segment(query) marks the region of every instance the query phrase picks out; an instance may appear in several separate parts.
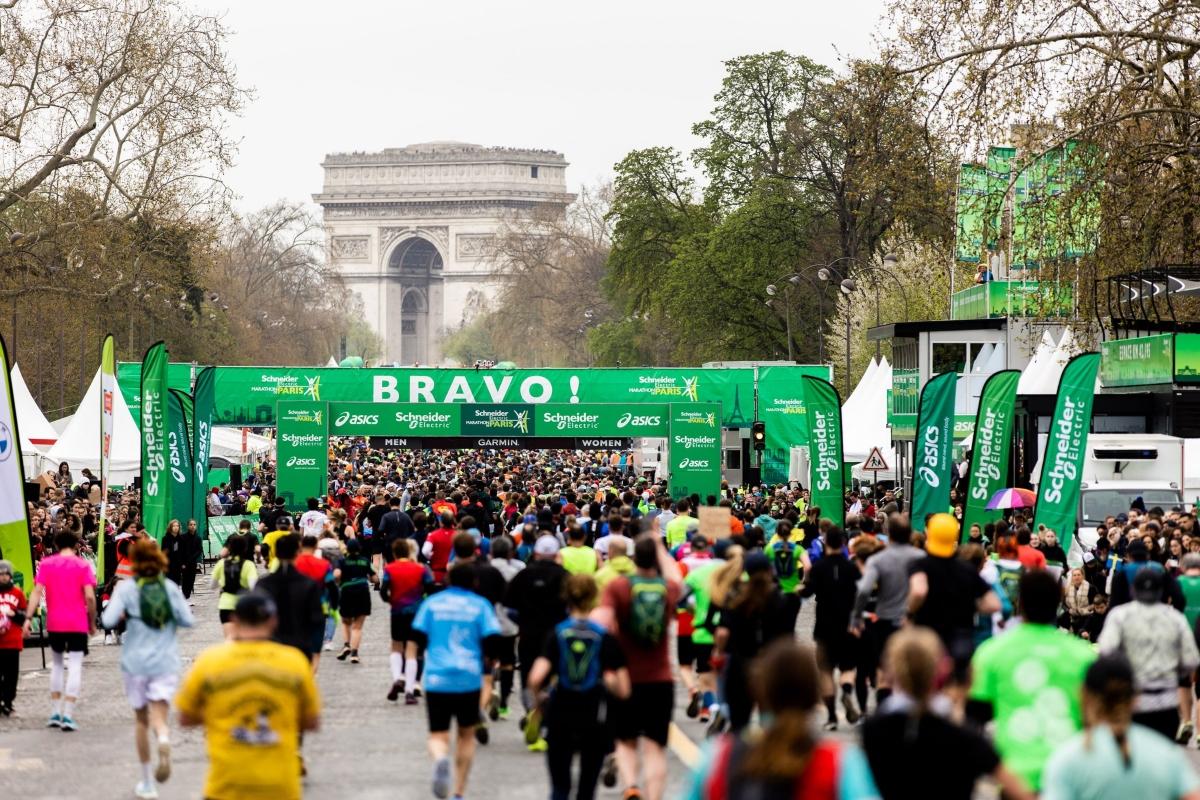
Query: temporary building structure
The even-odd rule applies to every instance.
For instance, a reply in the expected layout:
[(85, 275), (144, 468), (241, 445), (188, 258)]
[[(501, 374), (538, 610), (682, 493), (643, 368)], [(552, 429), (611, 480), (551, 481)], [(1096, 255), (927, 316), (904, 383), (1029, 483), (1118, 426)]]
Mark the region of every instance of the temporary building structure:
[[(98, 475), (101, 435), (101, 377), (98, 369), (88, 390), (68, 425), (43, 460), (44, 468), (54, 469), (63, 461), (68, 462), (76, 476), (81, 468), (88, 468)], [(121, 392), (113, 392), (113, 406), (114, 424), (109, 463), (110, 485), (127, 485), (140, 473), (140, 434)]]
[(11, 386), (18, 425), (23, 438), (27, 438), (32, 445), (39, 448), (49, 448), (58, 440), (58, 434), (42, 412), (27, 386), (18, 364), (14, 364), (11, 370)]
[(274, 446), (274, 440), (248, 431), (245, 435), (245, 447), (243, 451), (243, 433), (241, 428), (221, 427), (214, 427), (212, 430), (210, 455), (233, 461), (240, 461), (245, 457), (259, 456), (270, 452)]
[(1018, 394), (1023, 395), (1052, 394), (1057, 391), (1057, 378), (1061, 370), (1055, 371), (1054, 366), (1050, 363), (1057, 349), (1057, 345), (1054, 339), (1048, 331), (1044, 331), (1043, 336), (1030, 361), (1026, 366), (1018, 382)]

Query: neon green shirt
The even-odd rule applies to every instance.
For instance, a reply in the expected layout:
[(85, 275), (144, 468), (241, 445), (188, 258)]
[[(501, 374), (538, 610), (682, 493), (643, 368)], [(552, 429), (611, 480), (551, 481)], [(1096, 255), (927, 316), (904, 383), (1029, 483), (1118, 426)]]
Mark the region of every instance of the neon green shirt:
[(1189, 629), (1195, 630), (1196, 620), (1200, 615), (1200, 576), (1180, 575), (1178, 581), (1186, 600), (1186, 606), (1184, 612), (1188, 622)]
[(598, 570), (596, 553), (593, 547), (568, 545), (560, 550), (561, 559), (563, 568), (570, 574), (593, 574)]
[(685, 514), (681, 514), (674, 517), (667, 525), (665, 534), (666, 534), (667, 549), (672, 550), (687, 541), (687, 533), (689, 528), (698, 527), (699, 524), (697, 519)]
[(1043, 769), (1054, 750), (1082, 728), (1081, 690), (1085, 672), (1097, 656), (1089, 644), (1049, 625), (1022, 623), (1012, 630), (983, 642), (972, 659), (973, 675), (969, 698), (992, 703), (996, 723), (995, 744), (1005, 765), (1035, 790), (1040, 790)]
[(711, 577), (718, 567), (725, 563), (721, 560), (712, 559), (696, 569), (689, 572), (685, 579), (685, 584), (689, 587), (694, 598), (694, 627), (692, 639), (695, 644), (702, 645), (712, 645), (714, 641), (714, 632), (702, 627), (707, 618), (711, 600), (709, 588)]
[[(765, 552), (770, 560), (782, 593), (789, 594), (797, 592), (802, 576), (802, 567), (801, 558), (802, 548), (793, 534), (789, 539), (791, 546), (776, 537), (767, 545)], [(800, 541), (804, 534), (800, 531)]]
[(258, 495), (251, 495), (246, 504), (246, 510), (247, 514), (256, 514), (260, 511), (262, 504), (262, 497)]

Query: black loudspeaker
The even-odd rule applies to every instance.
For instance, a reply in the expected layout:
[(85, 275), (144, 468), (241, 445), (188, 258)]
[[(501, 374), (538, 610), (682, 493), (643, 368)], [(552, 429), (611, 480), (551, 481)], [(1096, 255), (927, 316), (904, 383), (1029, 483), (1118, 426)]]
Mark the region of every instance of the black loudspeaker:
[(229, 465), (230, 486), (235, 490), (239, 489), (242, 484), (242, 465), (234, 463)]
[(27, 482), (24, 483), (24, 498), (26, 502), (38, 503), (40, 501), (41, 485), (37, 482)]
[(142, 486), (142, 479), (140, 475), (133, 477), (131, 482), (131, 486), (132, 490), (136, 491), (140, 491)]

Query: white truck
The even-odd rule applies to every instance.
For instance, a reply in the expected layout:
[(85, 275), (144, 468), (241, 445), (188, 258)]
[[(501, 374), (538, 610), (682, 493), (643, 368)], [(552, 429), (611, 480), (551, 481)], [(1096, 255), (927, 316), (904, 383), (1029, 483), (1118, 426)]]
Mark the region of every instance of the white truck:
[[(1077, 518), (1077, 530), (1068, 547), (1068, 565), (1073, 567), (1081, 565), (1083, 553), (1095, 545), (1097, 538), (1096, 528), (1108, 517), (1127, 512), (1138, 497), (1147, 509), (1157, 506), (1166, 509), (1184, 504), (1184, 439), (1158, 434), (1091, 434), (1088, 439), (1081, 481), (1080, 501)], [(1040, 462), (1033, 475), (1040, 477)]]

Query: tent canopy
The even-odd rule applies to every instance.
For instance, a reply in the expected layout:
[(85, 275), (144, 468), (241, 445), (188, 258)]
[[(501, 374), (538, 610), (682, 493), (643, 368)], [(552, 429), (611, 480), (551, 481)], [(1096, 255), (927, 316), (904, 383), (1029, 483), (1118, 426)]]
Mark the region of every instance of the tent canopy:
[(18, 365), (14, 364), (11, 370), (11, 382), (13, 399), (18, 426), (23, 440), (27, 439), (32, 445), (43, 448), (50, 448), (57, 440), (59, 435), (42, 412), (29, 390)]
[[(71, 420), (43, 461), (45, 468), (54, 469), (63, 461), (68, 462), (76, 475), (83, 468), (88, 468), (99, 476), (99, 456), (101, 437), (101, 376), (98, 368), (88, 390)], [(121, 392), (113, 392), (114, 401), (113, 406), (114, 424), (109, 463), (110, 484), (125, 485), (140, 473), (140, 434)]]

